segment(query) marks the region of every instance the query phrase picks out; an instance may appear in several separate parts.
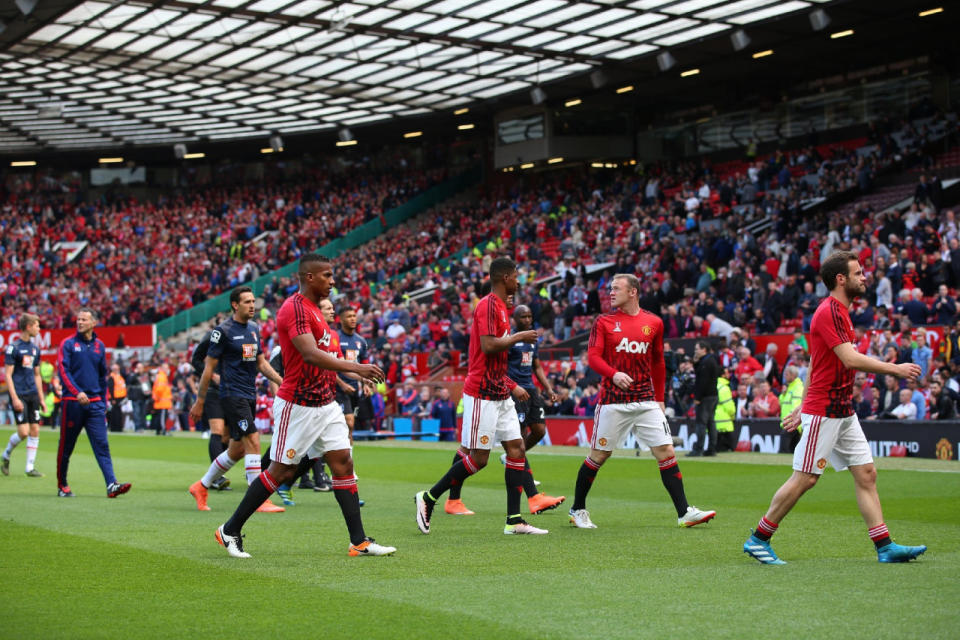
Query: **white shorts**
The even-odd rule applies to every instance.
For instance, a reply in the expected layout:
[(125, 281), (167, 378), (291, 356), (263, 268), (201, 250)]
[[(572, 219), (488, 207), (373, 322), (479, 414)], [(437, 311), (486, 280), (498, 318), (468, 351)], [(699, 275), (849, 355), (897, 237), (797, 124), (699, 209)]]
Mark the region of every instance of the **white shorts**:
[(461, 433), (461, 445), (469, 449), (483, 449), (490, 450), (495, 444), (521, 438), (519, 420), (512, 397), (502, 400), (487, 400), (463, 394), (464, 405), (463, 422)]
[(273, 407), (275, 423), (275, 431), (270, 450), (270, 459), (282, 464), (295, 465), (306, 455), (312, 458), (318, 458), (328, 451), (350, 449), (349, 433), (342, 410), (335, 401), (319, 407), (307, 407), (288, 402), (276, 396)]
[(632, 430), (638, 440), (648, 448), (674, 444), (668, 421), (658, 402), (652, 401), (618, 404), (597, 405), (594, 420), (593, 434), (591, 440), (591, 449), (612, 451), (621, 445)]
[(794, 452), (793, 469), (799, 471), (818, 475), (822, 473), (828, 461), (838, 472), (850, 466), (869, 464), (873, 462), (871, 451), (856, 414), (843, 418), (830, 418), (801, 413), (802, 435)]

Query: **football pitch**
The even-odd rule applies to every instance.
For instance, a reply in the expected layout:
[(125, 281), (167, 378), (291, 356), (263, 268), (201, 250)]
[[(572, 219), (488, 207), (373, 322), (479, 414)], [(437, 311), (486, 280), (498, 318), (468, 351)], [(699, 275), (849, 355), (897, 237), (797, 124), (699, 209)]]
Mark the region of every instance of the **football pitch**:
[[(244, 530), (251, 560), (231, 559), (214, 539), (214, 531), (239, 504), (244, 486), (242, 467), (230, 471), (235, 491), (210, 494), (211, 512), (198, 512), (187, 488), (207, 468), (207, 442), (195, 437), (111, 436), (117, 478), (134, 484), (131, 493), (109, 501), (87, 439), (82, 436), (71, 461), (70, 484), (77, 498), (57, 499), (55, 473), (57, 433), (44, 429), (37, 466), (47, 477), (36, 480), (23, 476), (24, 445), (14, 451), (9, 477), (0, 477), (0, 638), (220, 638), (224, 637), (441, 638), (957, 638), (960, 627), (960, 463), (913, 459), (879, 460), (879, 484), (886, 520), (895, 541), (929, 545), (925, 555), (910, 564), (880, 565), (856, 507), (850, 474), (830, 471), (786, 519), (772, 542), (786, 567), (761, 566), (741, 553), (742, 543), (789, 472), (787, 456), (726, 454), (717, 459), (679, 459), (690, 503), (719, 512), (710, 524), (681, 530), (652, 458), (619, 451), (601, 470), (587, 504), (598, 530), (573, 529), (566, 516), (583, 450), (560, 447), (534, 449), (529, 458), (545, 492), (568, 497), (561, 509), (527, 519), (551, 530), (548, 536), (503, 536), (504, 470), (496, 460), (467, 482), (462, 498), (477, 516), (448, 516), (438, 508), (428, 537), (416, 528), (413, 495), (438, 479), (451, 463), (453, 444), (359, 443), (355, 455), (366, 534), (399, 549), (394, 557), (348, 558), (346, 529), (333, 494), (295, 491), (296, 505), (281, 514), (255, 514)], [(0, 428), (0, 445), (11, 432)]]

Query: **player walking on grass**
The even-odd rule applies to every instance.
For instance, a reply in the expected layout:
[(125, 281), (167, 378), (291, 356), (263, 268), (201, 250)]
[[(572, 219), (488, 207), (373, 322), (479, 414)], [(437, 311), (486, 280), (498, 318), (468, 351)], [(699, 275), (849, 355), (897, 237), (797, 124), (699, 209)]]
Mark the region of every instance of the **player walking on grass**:
[[(262, 351), (259, 327), (252, 320), (255, 314), (255, 297), (250, 287), (242, 286), (231, 290), (230, 301), (233, 315), (212, 331), (196, 400), (190, 411), (190, 416), (196, 424), (204, 415), (206, 398), (215, 371), (220, 366), (220, 402), (231, 439), (228, 448), (214, 459), (205, 475), (188, 489), (201, 511), (209, 510), (207, 503), (208, 489), (240, 459), (244, 458), (247, 483), (252, 483), (261, 473), (261, 464), (259, 434), (253, 419), (256, 401), (256, 378), (258, 371), (278, 385), (283, 381), (267, 361)], [(283, 512), (283, 508), (264, 500), (258, 509), (267, 512)]]
[[(225, 427), (224, 417), (219, 394), (220, 377), (219, 372), (213, 372), (204, 402), (203, 419), (206, 420), (209, 431), (208, 448), (208, 456), (211, 463), (228, 448), (230, 436)], [(211, 330), (195, 348), (191, 356), (191, 364), (197, 376), (202, 376), (213, 330)], [(230, 479), (221, 476), (218, 480), (212, 483), (211, 487), (220, 490), (229, 490)]]
[[(527, 430), (523, 438), (526, 453), (544, 438), (546, 431), (544, 405), (539, 392), (533, 382), (534, 373), (552, 402), (557, 399), (544, 373), (538, 357), (537, 343), (517, 342), (508, 349), (507, 373), (509, 378), (527, 393), (529, 399), (516, 401), (516, 409), (521, 426)], [(531, 514), (540, 514), (547, 510), (554, 509), (564, 502), (565, 496), (553, 497), (539, 491), (527, 457), (523, 477), (523, 489), (528, 499), (528, 506)], [(463, 483), (452, 485), (445, 506), (445, 513), (457, 515), (471, 515), (475, 513), (466, 507), (460, 498)], [(518, 332), (530, 331), (533, 326), (532, 312), (528, 306), (520, 305), (514, 309), (513, 317)], [(469, 450), (462, 446), (456, 452), (454, 462), (468, 454)], [(501, 462), (506, 465), (506, 454), (501, 454)]]
[(10, 437), (6, 448), (0, 460), (0, 471), (5, 475), (9, 475), (10, 456), (13, 450), (22, 440), (26, 439), (26, 462), (25, 469), (27, 477), (43, 477), (43, 474), (35, 469), (35, 462), (39, 440), (39, 427), (41, 411), (45, 413), (47, 409), (40, 371), (40, 348), (31, 341), (39, 334), (40, 325), (38, 316), (31, 314), (23, 314), (19, 320), (20, 338), (10, 343), (5, 350), (4, 359), (5, 377), (11, 402), (18, 428)]
[(600, 399), (595, 412), (590, 454), (581, 465), (576, 481), (575, 500), (569, 512), (572, 523), (579, 528), (595, 528), (586, 509), (586, 497), (600, 468), (632, 429), (640, 442), (649, 447), (658, 463), (661, 479), (676, 508), (679, 527), (690, 527), (707, 522), (716, 516), (716, 511), (704, 511), (688, 504), (668, 422), (664, 413), (665, 367), (663, 348), (663, 325), (659, 317), (640, 309), (638, 302), (640, 283), (632, 274), (617, 274), (611, 279), (610, 290), (612, 312), (599, 316), (593, 327), (588, 344), (588, 362), (590, 367), (602, 376)]
[[(301, 460), (289, 484), (280, 484), (277, 489), (277, 493), (281, 498), (285, 506), (295, 506), (292, 489), (294, 483), (319, 465), (318, 480), (315, 490), (319, 487), (322, 492), (323, 479), (327, 477), (323, 470), (324, 463), (322, 458), (317, 460), (304, 456)], [(317, 304), (323, 318), (332, 330), (332, 323), (335, 318), (335, 310), (332, 302), (328, 299), (323, 299)], [(343, 357), (342, 346), (339, 342), (339, 332), (331, 330), (331, 338), (330, 351), (339, 357)], [(342, 402), (340, 393), (338, 390), (337, 401), (344, 413), (346, 422), (351, 436), (350, 441), (352, 447), (352, 430), (350, 426), (350, 416), (347, 412), (347, 406)], [(270, 454), (268, 450), (263, 457), (262, 464), (268, 467), (270, 462)], [(344, 382), (338, 374), (336, 382), (339, 390)], [(364, 500), (359, 499), (360, 507), (364, 506)], [(325, 491), (333, 489), (331, 484)], [(352, 376), (356, 374), (342, 374), (346, 376)], [(282, 355), (280, 365), (282, 371)]]
[(274, 403), (275, 431), (270, 450), (272, 462), (250, 485), (245, 496), (231, 518), (217, 529), (216, 538), (231, 556), (241, 558), (251, 557), (243, 550), (241, 529), (249, 518), (280, 484), (290, 483), (303, 456), (318, 458), (324, 455), (332, 473), (334, 493), (345, 519), (351, 542), (348, 552), (350, 556), (380, 556), (394, 553), (396, 548), (381, 545), (365, 535), (361, 515), (348, 431), (342, 410), (335, 401), (335, 377), (337, 372), (353, 372), (364, 379), (380, 382), (384, 373), (374, 365), (346, 362), (333, 352), (332, 331), (323, 318), (317, 303), (328, 295), (334, 281), (331, 259), (315, 254), (306, 254), (299, 261), (300, 291), (286, 300), (277, 314), (277, 332), (283, 360), (285, 374)]
[(790, 433), (802, 425), (802, 435), (794, 453), (792, 475), (774, 495), (769, 509), (743, 547), (743, 551), (763, 564), (785, 564), (773, 551), (769, 541), (781, 522), (805, 492), (816, 484), (828, 461), (838, 471), (849, 468), (854, 479), (857, 503), (881, 562), (906, 562), (926, 552), (926, 546), (901, 546), (892, 541), (884, 522), (876, 484), (876, 471), (870, 449), (852, 405), (852, 389), (856, 370), (879, 374), (889, 374), (900, 378), (915, 379), (920, 375), (920, 366), (911, 363), (891, 364), (862, 355), (855, 348), (855, 335), (848, 311), (853, 301), (866, 292), (866, 279), (856, 253), (838, 250), (821, 265), (820, 277), (831, 293), (814, 312), (810, 330), (810, 373), (802, 404), (782, 420), (782, 427)]
[(72, 498), (73, 494), (67, 482), (67, 475), (70, 458), (81, 430), (85, 429), (107, 486), (107, 498), (114, 498), (129, 491), (131, 483), (119, 483), (115, 477), (107, 438), (106, 405), (107, 382), (106, 347), (94, 333), (97, 317), (94, 311), (88, 308), (81, 308), (76, 315), (77, 333), (62, 342), (58, 351), (57, 370), (63, 385), (60, 440), (59, 444), (57, 473), (59, 497)]
[(523, 520), (520, 513), (520, 503), (526, 466), (525, 453), (513, 397), (520, 401), (528, 400), (529, 394), (507, 376), (508, 349), (518, 342), (536, 343), (538, 336), (537, 331), (529, 330), (511, 335), (506, 303), (508, 297), (514, 295), (518, 287), (516, 264), (508, 258), (500, 257), (492, 260), (489, 270), (491, 293), (480, 300), (474, 311), (469, 344), (468, 374), (464, 386), (464, 421), (460, 443), (467, 453), (459, 455), (445, 475), (428, 491), (421, 491), (415, 495), (417, 525), (422, 533), (429, 534), (431, 517), (435, 504), (445, 492), (485, 466), (494, 443), (501, 442), (506, 453), (505, 478), (507, 497), (507, 517), (504, 534), (547, 534), (547, 530), (534, 527)]

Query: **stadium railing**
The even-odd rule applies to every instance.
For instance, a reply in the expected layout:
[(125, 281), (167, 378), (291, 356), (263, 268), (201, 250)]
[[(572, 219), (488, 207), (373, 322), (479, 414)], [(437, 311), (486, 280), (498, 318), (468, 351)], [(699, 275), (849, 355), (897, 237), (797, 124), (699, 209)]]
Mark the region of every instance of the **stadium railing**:
[[(386, 229), (379, 220), (373, 220), (319, 248), (319, 252), (330, 257), (335, 257), (344, 251), (368, 242), (385, 231), (432, 207), (479, 182), (481, 177), (481, 168), (474, 167), (454, 178), (432, 188), (384, 214)], [(206, 321), (229, 308), (229, 292), (225, 292), (156, 323), (156, 339), (166, 339), (193, 326)], [(249, 283), (258, 297), (267, 285), (277, 278), (288, 277), (294, 274), (297, 264), (293, 262), (281, 268), (265, 274)]]

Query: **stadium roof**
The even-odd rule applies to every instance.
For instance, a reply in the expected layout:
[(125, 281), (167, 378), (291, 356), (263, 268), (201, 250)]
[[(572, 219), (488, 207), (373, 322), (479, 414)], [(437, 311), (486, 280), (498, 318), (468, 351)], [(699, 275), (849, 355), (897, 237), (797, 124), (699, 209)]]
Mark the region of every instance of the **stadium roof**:
[(32, 8), (25, 18), (11, 8), (0, 16), (0, 152), (83, 149), (266, 137), (272, 133), (291, 134), (355, 126), (409, 116), (442, 112), (530, 90), (539, 85), (646, 57), (692, 42), (731, 35), (734, 31), (826, 5), (830, 0), (535, 0), (355, 0), (346, 3), (323, 0), (18, 0), (17, 4)]

